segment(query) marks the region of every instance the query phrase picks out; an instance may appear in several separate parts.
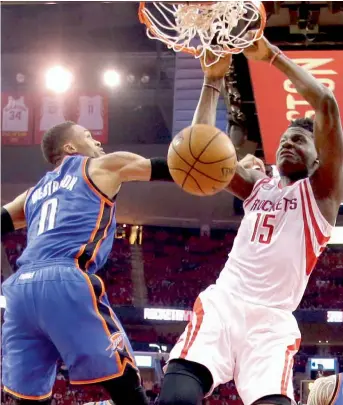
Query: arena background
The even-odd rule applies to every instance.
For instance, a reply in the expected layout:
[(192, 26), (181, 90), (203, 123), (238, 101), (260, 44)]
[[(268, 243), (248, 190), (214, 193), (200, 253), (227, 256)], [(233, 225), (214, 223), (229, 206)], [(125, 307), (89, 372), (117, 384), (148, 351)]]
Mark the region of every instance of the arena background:
[[(137, 2), (13, 2), (1, 3), (1, 85), (3, 114), (10, 97), (23, 97), (28, 108), (28, 127), (8, 130), (2, 121), (2, 146), (1, 150), (2, 188), (1, 199), (2, 205), (34, 184), (49, 168), (41, 156), (39, 144), (43, 132), (41, 111), (47, 96), (56, 109), (60, 105), (64, 119), (82, 120), (81, 97), (98, 97), (102, 104), (102, 128), (92, 131), (103, 143), (106, 151), (127, 150), (149, 157), (166, 155), (171, 138), (181, 129), (190, 124), (200, 92), (203, 76), (198, 61), (184, 54), (175, 54), (157, 41), (149, 40), (137, 18)], [(125, 184), (118, 198), (118, 220), (120, 224), (111, 257), (103, 273), (112, 302), (130, 335), (142, 365), (142, 373), (146, 386), (154, 399), (162, 375), (161, 368), (169, 350), (188, 319), (188, 312), (197, 293), (214, 281), (224, 262), (242, 217), (241, 204), (226, 192), (210, 198), (198, 198), (185, 194), (172, 184)], [(279, 136), (289, 120), (311, 113), (286, 80), (273, 68), (263, 64), (248, 64), (243, 55), (237, 55), (218, 109), (217, 127), (230, 130), (240, 157), (253, 152), (274, 165), (274, 155)], [(334, 90), (341, 109), (343, 109), (343, 21), (342, 2), (271, 2), (265, 2), (269, 19), (265, 33), (268, 38)], [(319, 261), (300, 308), (296, 313), (303, 336), (302, 346), (295, 363), (295, 393), (300, 396), (301, 381), (314, 379), (317, 373), (314, 358), (321, 358), (326, 374), (343, 369), (343, 255), (341, 230), (343, 215), (338, 215), (336, 239)], [(79, 403), (101, 399), (103, 394), (91, 388), (88, 396), (69, 389), (66, 372), (62, 367), (54, 394), (57, 404)], [(2, 281), (15, 270), (15, 261), (25, 245), (25, 230), (3, 240), (2, 255)], [(232, 385), (227, 385), (208, 400), (212, 405), (241, 403)], [(64, 70), (52, 77), (53, 85), (46, 82), (46, 71), (60, 65)], [(68, 71), (74, 78), (68, 90), (57, 94), (65, 84)], [(9, 404), (11, 399), (4, 397), (3, 401)], [(308, 383), (304, 383), (305, 398)], [(103, 80), (107, 71), (107, 85)], [(228, 100), (232, 106), (227, 110)]]

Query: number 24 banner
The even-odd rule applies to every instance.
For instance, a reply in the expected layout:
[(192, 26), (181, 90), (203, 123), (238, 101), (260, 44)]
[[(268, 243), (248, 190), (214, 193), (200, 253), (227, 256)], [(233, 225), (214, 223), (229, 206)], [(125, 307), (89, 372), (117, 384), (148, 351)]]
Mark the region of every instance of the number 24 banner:
[[(314, 112), (309, 104), (298, 94), (290, 80), (281, 72), (274, 67), (262, 62), (251, 61), (249, 64), (260, 128), (265, 157), (268, 164), (274, 164), (276, 151), (281, 137), (291, 121), (303, 117), (314, 118)], [(284, 53), (297, 64), (307, 70), (324, 85), (333, 91), (342, 112), (343, 110), (343, 51), (289, 51)]]
[(27, 145), (32, 144), (33, 130), (33, 106), (32, 97), (24, 93), (2, 93), (2, 112), (1, 119), (2, 137), (2, 144), (7, 145)]

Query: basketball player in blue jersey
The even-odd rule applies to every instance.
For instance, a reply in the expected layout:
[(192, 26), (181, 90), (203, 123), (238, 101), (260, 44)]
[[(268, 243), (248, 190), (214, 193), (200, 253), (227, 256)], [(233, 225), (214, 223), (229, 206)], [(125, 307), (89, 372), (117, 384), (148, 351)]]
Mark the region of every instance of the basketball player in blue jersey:
[(43, 156), (56, 167), (46, 174), (33, 188), (19, 196), (1, 209), (2, 235), (25, 226), (28, 230), (26, 249), (18, 260), (19, 270), (3, 283), (3, 291), (7, 305), (2, 333), (3, 345), (3, 380), (4, 390), (15, 398), (20, 405), (49, 403), (56, 374), (56, 360), (61, 357), (69, 369), (70, 383), (75, 384), (99, 383), (107, 390), (116, 405), (146, 405), (148, 401), (143, 390), (131, 347), (126, 335), (109, 303), (102, 280), (94, 273), (104, 265), (111, 250), (116, 226), (115, 213), (116, 208), (115, 199), (122, 183), (132, 181), (171, 180), (166, 160), (161, 158), (147, 159), (129, 152), (117, 152), (105, 155), (100, 143), (93, 139), (89, 131), (73, 122), (66, 122), (54, 127), (45, 134), (42, 143)]
[(308, 397), (307, 405), (343, 405), (343, 373), (339, 374), (326, 377), (322, 377), (316, 380), (310, 392), (309, 399)]

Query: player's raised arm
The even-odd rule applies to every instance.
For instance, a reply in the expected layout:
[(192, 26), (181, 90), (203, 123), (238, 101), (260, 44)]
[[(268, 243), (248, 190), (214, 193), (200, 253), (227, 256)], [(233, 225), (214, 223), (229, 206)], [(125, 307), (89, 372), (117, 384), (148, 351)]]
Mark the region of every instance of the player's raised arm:
[[(204, 81), (201, 94), (197, 108), (194, 115), (192, 125), (199, 124), (205, 124), (215, 126), (216, 120), (216, 114), (217, 106), (222, 86), (223, 86), (223, 79), (230, 66), (232, 55), (229, 54), (225, 57), (220, 59), (217, 63), (209, 67), (205, 66), (202, 59), (201, 60), (202, 67), (204, 74)], [(249, 156), (249, 165), (246, 159), (242, 165), (240, 161), (236, 168), (236, 172), (227, 190), (244, 201), (250, 194), (256, 181), (264, 177), (265, 177), (263, 163), (259, 160), (250, 155)], [(261, 166), (262, 171), (250, 170), (254, 165)]]
[(1, 234), (2, 236), (15, 230), (20, 229), (26, 226), (26, 222), (24, 208), (27, 195), (27, 191), (17, 197), (11, 202), (5, 205), (1, 209)]
[(318, 155), (318, 160), (312, 173), (309, 173), (314, 194), (321, 210), (323, 214), (329, 222), (333, 224), (336, 220), (337, 212), (343, 196), (343, 135), (338, 105), (332, 91), (323, 85), (317, 80), (305, 69), (299, 66), (282, 53), (278, 48), (272, 45), (264, 37), (244, 52), (247, 57), (251, 59), (267, 61), (271, 63), (288, 77), (295, 87), (297, 91), (311, 106), (315, 112), (314, 133), (314, 139), (316, 148)]
[(169, 171), (166, 158), (156, 158), (148, 159), (136, 154), (128, 152), (114, 152), (92, 160), (90, 165), (89, 172), (92, 179), (102, 192), (109, 196), (115, 195), (118, 191), (122, 183), (134, 181), (173, 181)]

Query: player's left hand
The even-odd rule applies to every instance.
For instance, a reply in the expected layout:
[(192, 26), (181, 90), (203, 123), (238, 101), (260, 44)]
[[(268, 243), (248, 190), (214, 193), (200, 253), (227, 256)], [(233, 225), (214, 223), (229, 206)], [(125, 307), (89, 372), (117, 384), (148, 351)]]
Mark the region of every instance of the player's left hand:
[[(249, 47), (245, 49), (243, 53), (248, 59), (253, 60), (259, 60), (268, 62), (272, 60), (273, 56), (279, 52), (279, 48), (273, 45), (262, 35), (262, 38), (255, 42)], [(245, 36), (245, 38), (250, 39), (254, 37), (254, 31), (249, 31)]]
[(208, 63), (215, 60), (216, 56), (209, 51), (204, 55), (200, 58), (201, 66), (204, 73), (205, 77), (211, 80), (215, 80), (222, 79), (228, 71), (231, 64), (232, 58), (232, 54), (229, 54), (224, 57), (220, 58), (216, 63), (210, 66), (205, 66), (205, 59)]

